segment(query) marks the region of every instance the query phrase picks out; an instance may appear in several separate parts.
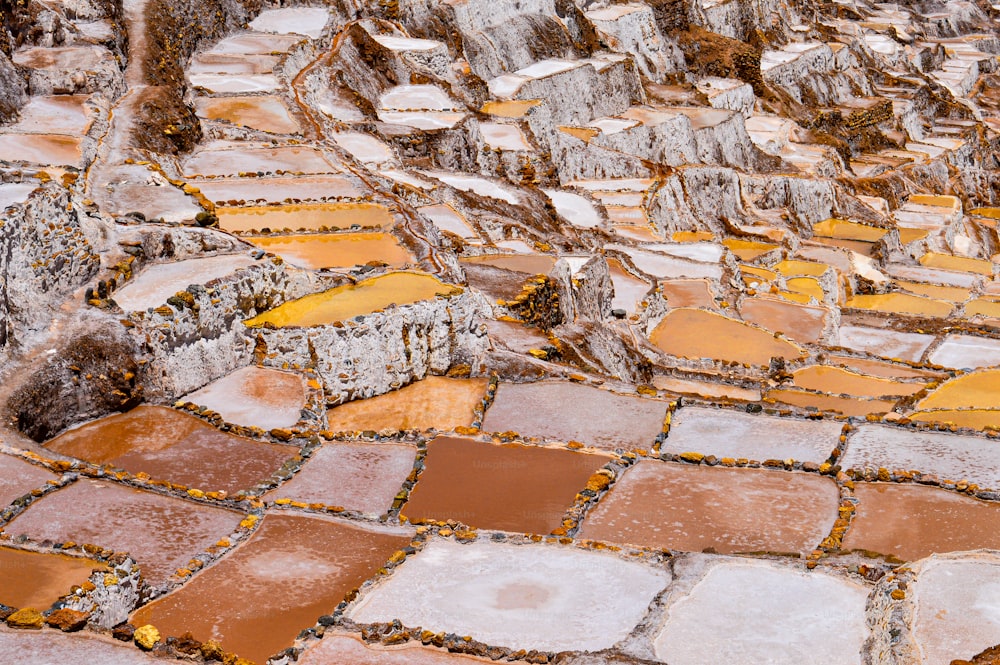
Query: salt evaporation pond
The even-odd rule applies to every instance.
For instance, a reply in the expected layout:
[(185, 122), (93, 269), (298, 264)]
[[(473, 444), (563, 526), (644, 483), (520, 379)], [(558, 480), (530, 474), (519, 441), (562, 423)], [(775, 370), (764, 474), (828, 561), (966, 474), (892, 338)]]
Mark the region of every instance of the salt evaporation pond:
[(33, 608), (40, 611), (46, 610), (61, 597), (69, 593), (72, 587), (87, 582), (92, 571), (105, 568), (94, 560), (57, 554), (39, 553), (0, 546), (0, 604), (15, 608)]
[(303, 468), (291, 479), (263, 496), (264, 500), (290, 499), (294, 501), (337, 506), (361, 513), (370, 518), (377, 518), (387, 512), (413, 468), (417, 448), (410, 445), (394, 443), (378, 443), (338, 442), (326, 444), (314, 452)]
[(354, 635), (334, 634), (327, 630), (322, 640), (308, 647), (298, 658), (297, 665), (343, 665), (347, 663), (354, 665), (472, 665), (490, 663), (495, 661), (449, 652), (445, 650), (422, 645), (418, 642), (410, 642), (402, 645), (388, 646), (366, 643)]
[(126, 311), (142, 311), (164, 305), (168, 298), (194, 284), (206, 284), (253, 264), (254, 260), (249, 255), (239, 254), (195, 258), (168, 263), (155, 264), (145, 268), (124, 286), (113, 293), (112, 297), (119, 306)]
[(206, 491), (224, 491), (232, 493), (249, 488), (265, 480), (287, 460), (297, 453), (297, 447), (261, 442), (228, 434), (194, 416), (165, 407), (142, 405), (128, 412), (105, 417), (65, 432), (46, 443), (47, 448), (61, 454), (101, 465), (107, 464), (125, 469), (133, 474), (143, 472), (158, 480), (166, 480)]
[(219, 206), (241, 202), (256, 202), (279, 203), (295, 200), (305, 201), (338, 198), (356, 198), (362, 196), (364, 192), (351, 177), (344, 175), (331, 175), (329, 176), (315, 176), (255, 178), (219, 178), (197, 182), (197, 186), (205, 197)]
[(453, 519), (472, 527), (528, 533), (547, 534), (561, 525), (562, 518), (571, 506), (577, 493), (585, 488), (591, 475), (608, 461), (607, 456), (579, 453), (567, 450), (510, 444), (499, 445), (469, 439), (441, 436), (430, 442), (424, 469), (401, 512), (411, 521), (431, 519), (438, 521)]
[(200, 641), (218, 640), (225, 650), (259, 663), (292, 644), (300, 631), (313, 625), (319, 616), (330, 613), (346, 595), (370, 577), (397, 551), (411, 543), (411, 530), (373, 527), (322, 517), (272, 513), (264, 517), (261, 527), (238, 549), (191, 580), (180, 589), (137, 610), (130, 619), (134, 625), (153, 624), (165, 636), (180, 636), (189, 631)]
[(221, 121), (277, 134), (291, 134), (300, 132), (299, 124), (292, 118), (283, 102), (276, 96), (264, 95), (266, 96), (238, 96), (215, 98), (197, 98), (194, 102), (198, 116), (211, 120)]
[(840, 491), (831, 479), (812, 474), (753, 469), (699, 466), (645, 460), (628, 469), (584, 520), (579, 536), (603, 541), (698, 552), (710, 548), (719, 553), (756, 552), (807, 553), (816, 547), (829, 533), (837, 516)]
[(656, 657), (673, 665), (702, 665), (706, 663), (796, 665), (860, 665), (862, 646), (868, 634), (865, 621), (866, 587), (845, 579), (764, 561), (723, 560), (713, 566), (693, 588), (669, 607), (665, 626), (653, 641)]
[(316, 231), (358, 228), (388, 228), (395, 222), (390, 211), (382, 205), (366, 203), (312, 203), (275, 206), (257, 206), (233, 208), (224, 207), (216, 209), (220, 228), (230, 232), (260, 231), (267, 229), (274, 231)]
[(38, 501), (5, 528), (12, 535), (24, 534), (36, 541), (91, 543), (116, 551), (128, 552), (140, 565), (145, 579), (154, 585), (162, 584), (179, 569), (186, 567), (192, 557), (233, 532), (243, 516), (239, 513), (96, 480), (81, 480)]
[(680, 308), (670, 311), (650, 335), (650, 341), (666, 353), (675, 356), (694, 359), (707, 358), (747, 363), (755, 365), (768, 365), (772, 357), (792, 359), (802, 356), (804, 352), (792, 343), (775, 337), (771, 332), (704, 310)]
[(391, 392), (365, 399), (350, 401), (327, 411), (328, 428), (333, 431), (398, 430), (427, 430), (432, 428), (442, 431), (471, 425), (475, 418), (475, 408), (481, 404), (485, 395), (488, 383), (487, 379), (464, 379), (435, 376), (431, 375)]
[(989, 338), (966, 335), (954, 334), (945, 336), (943, 341), (929, 356), (930, 362), (947, 367), (974, 369), (1000, 365), (1000, 340)]
[(37, 488), (42, 488), (50, 481), (58, 479), (55, 474), (41, 467), (11, 456), (0, 454), (0, 507), (7, 506), (20, 497)]
[(462, 292), (462, 288), (442, 283), (434, 275), (412, 272), (395, 272), (294, 300), (246, 321), (248, 327), (271, 324), (277, 327), (299, 326), (304, 327), (323, 325), (369, 314), (392, 305), (404, 305), (441, 296), (452, 296)]
[(338, 233), (334, 234), (312, 234), (282, 235), (244, 238), (249, 242), (267, 251), (280, 255), (291, 264), (308, 269), (345, 268), (367, 264), (371, 262), (384, 263), (396, 268), (415, 262), (415, 258), (404, 248), (394, 236), (384, 233)]
[(184, 399), (217, 412), (228, 422), (246, 426), (255, 426), (266, 430), (291, 427), (297, 423), (306, 400), (306, 395), (303, 377), (299, 374), (252, 366), (239, 369), (185, 396)]
[(144, 653), (133, 646), (89, 631), (67, 634), (52, 630), (40, 631), (31, 631), (12, 629), (0, 625), (0, 661), (11, 663), (17, 662), (35, 665), (66, 665), (78, 663), (99, 663), (103, 665), (162, 665), (162, 659)]
[[(644, 616), (651, 600), (671, 580), (668, 571), (606, 554), (554, 546), (536, 547), (480, 541), (468, 544), (435, 539), (347, 611), (350, 618), (358, 622), (387, 622), (398, 618), (405, 626), (421, 626), (428, 630), (454, 632), (493, 645), (549, 651), (606, 649), (626, 636)], [(594, 603), (595, 589), (608, 590)]]

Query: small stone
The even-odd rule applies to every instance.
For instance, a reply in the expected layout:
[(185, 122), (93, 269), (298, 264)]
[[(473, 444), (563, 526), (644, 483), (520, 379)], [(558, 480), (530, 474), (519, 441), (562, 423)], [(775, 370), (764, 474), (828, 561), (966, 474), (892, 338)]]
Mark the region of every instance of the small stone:
[(44, 618), (42, 614), (33, 608), (25, 608), (17, 611), (8, 616), (6, 621), (8, 625), (14, 628), (27, 629), (42, 629), (44, 622)]
[(45, 623), (64, 632), (74, 632), (83, 629), (86, 625), (89, 618), (89, 613), (79, 611), (68, 608), (62, 608), (52, 613), (45, 619)]
[(135, 632), (135, 626), (130, 623), (123, 623), (116, 626), (112, 629), (112, 637), (117, 640), (127, 642), (132, 640)]
[(147, 624), (136, 629), (133, 637), (135, 644), (144, 650), (151, 650), (161, 638), (160, 633), (154, 626)]

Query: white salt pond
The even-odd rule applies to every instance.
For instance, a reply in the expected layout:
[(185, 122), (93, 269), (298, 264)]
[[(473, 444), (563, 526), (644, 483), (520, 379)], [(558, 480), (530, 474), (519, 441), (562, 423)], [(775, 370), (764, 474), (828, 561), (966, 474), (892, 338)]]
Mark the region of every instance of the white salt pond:
[(585, 197), (573, 193), (560, 190), (543, 190), (552, 202), (558, 213), (576, 227), (585, 228), (593, 228), (602, 225), (602, 220), (593, 203)]
[(418, 208), (419, 212), (430, 220), (441, 230), (456, 234), (464, 240), (478, 240), (478, 235), (462, 215), (448, 204), (436, 204)]
[(946, 665), (956, 658), (971, 658), (985, 649), (1000, 643), (1000, 557), (985, 552), (930, 557), (915, 565), (918, 580), (909, 587), (915, 607), (913, 631), (921, 664), (928, 665)]
[(38, 631), (11, 629), (0, 625), (0, 659), (9, 663), (19, 662), (34, 665), (73, 665), (79, 663), (100, 663), (104, 665), (157, 665), (163, 661), (143, 652), (132, 645), (113, 640), (109, 637), (102, 637), (88, 631), (66, 634), (54, 630)]
[(549, 651), (606, 649), (625, 637), (645, 616), (650, 601), (670, 582), (669, 572), (636, 562), (625, 561), (612, 555), (554, 546), (521, 546), (480, 541), (468, 545), (446, 540), (433, 540), (422, 552), (408, 559), (389, 579), (366, 594), (347, 614), (356, 622), (387, 622), (398, 618), (405, 625), (466, 635), (490, 645)]
[(891, 470), (915, 470), (955, 481), (966, 480), (984, 487), (1000, 488), (1000, 448), (995, 441), (979, 437), (933, 432), (913, 431), (900, 428), (868, 424), (862, 424), (848, 437), (847, 452), (839, 461), (844, 469), (885, 468)]
[(358, 132), (343, 132), (332, 135), (333, 141), (359, 161), (368, 164), (379, 164), (395, 162), (395, 156), (390, 147), (384, 142), (374, 137)]
[(690, 592), (669, 607), (665, 626), (654, 640), (656, 657), (673, 665), (703, 665), (707, 663), (726, 663), (734, 665), (800, 665), (861, 664), (861, 647), (867, 635), (865, 620), (866, 588), (855, 583), (818, 572), (808, 572), (763, 561), (724, 560), (712, 567)]
[(760, 461), (770, 459), (824, 462), (837, 445), (841, 429), (840, 422), (801, 420), (738, 412), (734, 410), (699, 407), (684, 407), (675, 412), (669, 434), (660, 449), (667, 453), (696, 452), (719, 457), (745, 458)]
[(291, 7), (264, 11), (248, 24), (250, 28), (259, 32), (283, 34), (298, 34), (307, 36), (313, 39), (317, 39), (321, 36), (329, 18), (329, 12), (322, 8), (300, 7)]
[(213, 93), (238, 93), (243, 94), (276, 91), (281, 85), (276, 76), (272, 74), (242, 74), (208, 73), (206, 74), (192, 74), (188, 76), (192, 86), (203, 88)]
[(202, 285), (250, 265), (255, 262), (249, 255), (239, 254), (207, 257), (154, 265), (146, 268), (123, 287), (112, 294), (113, 299), (124, 311), (140, 311), (165, 304), (168, 298), (194, 284)]
[(339, 172), (324, 156), (320, 150), (304, 146), (282, 146), (274, 147), (241, 145), (237, 143), (219, 142), (195, 153), (184, 162), (184, 171), (186, 175), (218, 176), (234, 176), (243, 173), (273, 173), (279, 171), (302, 174), (334, 173)]
[(503, 200), (513, 205), (517, 205), (521, 200), (516, 193), (505, 188), (492, 181), (480, 177), (448, 172), (430, 171), (422, 171), (423, 174), (441, 181), (457, 189), (464, 191), (470, 191), (482, 196)]
[(218, 412), (227, 422), (247, 426), (255, 426), (266, 429), (291, 427), (298, 422), (306, 397), (302, 375), (273, 369), (250, 366), (243, 368), (217, 380), (194, 392), (187, 395), (183, 399)]
[(11, 183), (7, 184), (0, 184), (0, 211), (10, 206), (24, 202), (33, 191), (40, 186), (38, 183)]
[(897, 358), (913, 362), (919, 361), (926, 350), (934, 340), (934, 336), (915, 333), (907, 333), (891, 330), (844, 325), (840, 327), (840, 346), (851, 349), (889, 358)]
[(1000, 340), (961, 334), (951, 334), (930, 354), (929, 361), (942, 366), (966, 369), (976, 369), (1000, 365)]
[(532, 148), (521, 129), (515, 125), (495, 123), (480, 123), (480, 131), (488, 148), (511, 151), (531, 151)]

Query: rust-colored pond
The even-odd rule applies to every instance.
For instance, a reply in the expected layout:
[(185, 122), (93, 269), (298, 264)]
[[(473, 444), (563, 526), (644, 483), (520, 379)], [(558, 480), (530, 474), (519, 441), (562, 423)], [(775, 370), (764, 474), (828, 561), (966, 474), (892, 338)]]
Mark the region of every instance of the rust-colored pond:
[(768, 331), (753, 327), (740, 321), (702, 310), (681, 308), (672, 310), (651, 333), (650, 340), (667, 354), (694, 359), (708, 358), (746, 363), (756, 365), (767, 365), (772, 357), (799, 358), (803, 351), (790, 342), (777, 338)]
[(106, 417), (66, 432), (47, 442), (46, 447), (58, 453), (98, 464), (110, 464), (134, 473), (145, 472), (154, 478), (208, 491), (224, 490), (231, 493), (248, 488), (266, 479), (297, 451), (296, 447), (265, 443), (225, 433), (193, 416), (162, 406), (140, 406), (126, 413)]
[(0, 547), (0, 603), (15, 608), (33, 608), (43, 612), (62, 596), (70, 592), (72, 586), (81, 585), (88, 579), (92, 570), (104, 567), (92, 560), (55, 554), (38, 553), (4, 547)]
[(628, 470), (584, 520), (579, 537), (612, 542), (696, 552), (710, 548), (719, 553), (764, 551), (805, 553), (812, 550), (827, 536), (837, 516), (839, 492), (833, 480), (818, 475), (758, 469), (696, 466), (645, 460)]
[(1000, 549), (1000, 503), (983, 501), (938, 488), (909, 484), (875, 483), (858, 483), (855, 487), (855, 495), (859, 501), (856, 514), (844, 541), (843, 549), (863, 549), (897, 557), (909, 561), (920, 559), (932, 554), (979, 549)]
[(563, 516), (572, 505), (576, 494), (585, 488), (589, 477), (609, 460), (606, 456), (573, 452), (568, 450), (511, 444), (501, 445), (454, 437), (438, 437), (429, 444), (425, 468), (401, 513), (411, 519), (457, 520), (469, 526), (517, 532), (545, 534), (560, 526)]
[(259, 530), (243, 545), (230, 555), (193, 578), (184, 587), (138, 610), (131, 619), (135, 625), (153, 624), (165, 636), (180, 636), (189, 631), (200, 641), (218, 640), (226, 650), (259, 663), (292, 644), (300, 631), (313, 625), (320, 615), (329, 614), (348, 593), (374, 574), (394, 552), (408, 545), (411, 538), (409, 530), (383, 528), (379, 530), (332, 519), (274, 513), (266, 516)]

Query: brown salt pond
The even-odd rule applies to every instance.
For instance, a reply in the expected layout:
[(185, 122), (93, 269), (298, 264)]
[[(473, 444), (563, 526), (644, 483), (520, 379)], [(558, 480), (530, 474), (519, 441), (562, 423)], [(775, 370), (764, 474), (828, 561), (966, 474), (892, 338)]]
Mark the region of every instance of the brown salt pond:
[(782, 333), (790, 339), (800, 343), (815, 343), (821, 338), (830, 312), (825, 308), (796, 303), (768, 297), (745, 298), (740, 305), (740, 314), (746, 322), (754, 323), (769, 330)]
[(981, 430), (988, 428), (995, 429), (1000, 429), (1000, 410), (996, 409), (935, 409), (937, 410), (918, 411), (907, 414), (908, 419), (918, 422), (952, 424), (956, 426)]
[(227, 557), (200, 573), (179, 590), (137, 610), (130, 619), (134, 625), (154, 624), (164, 636), (180, 636), (189, 631), (200, 641), (218, 640), (225, 650), (259, 663), (292, 644), (300, 631), (313, 625), (319, 616), (330, 613), (346, 595), (374, 574), (394, 552), (408, 545), (411, 537), (409, 530), (382, 527), (377, 529), (326, 518), (273, 513), (266, 516), (261, 526), (247, 542)]
[(650, 340), (667, 354), (694, 359), (708, 358), (760, 365), (767, 365), (772, 357), (791, 359), (800, 357), (803, 353), (801, 349), (788, 341), (776, 338), (772, 333), (714, 313), (696, 309), (677, 309), (671, 311), (651, 333)]
[(837, 516), (839, 491), (832, 479), (810, 474), (752, 469), (698, 466), (643, 460), (627, 471), (585, 519), (579, 537), (604, 541), (695, 552), (710, 548), (719, 553), (766, 551), (803, 553), (811, 551), (827, 536)]
[(260, 231), (266, 229), (276, 231), (289, 230), (317, 231), (331, 229), (349, 229), (356, 226), (362, 228), (386, 228), (392, 226), (394, 220), (390, 211), (383, 206), (369, 203), (315, 203), (275, 206), (256, 206), (236, 208), (223, 207), (216, 210), (220, 228), (230, 232)]
[[(667, 280), (660, 283), (660, 290), (669, 306), (676, 308), (716, 308), (716, 301), (707, 280)], [(648, 284), (645, 289), (648, 291)]]
[(277, 96), (239, 96), (215, 98), (198, 98), (195, 102), (196, 112), (200, 117), (212, 120), (223, 121), (271, 133), (284, 134), (296, 133), (300, 131), (299, 125), (290, 115), (286, 106)]
[(109, 416), (68, 431), (47, 442), (46, 447), (58, 453), (102, 465), (107, 464), (124, 469), (134, 474), (144, 472), (158, 480), (164, 480), (207, 491), (223, 490), (232, 493), (249, 488), (266, 479), (298, 451), (297, 447), (259, 442), (223, 432), (193, 416), (161, 406), (140, 406), (126, 413)]
[(452, 653), (445, 650), (423, 645), (418, 642), (409, 642), (402, 645), (387, 647), (376, 644), (367, 644), (356, 636), (347, 634), (333, 635), (328, 631), (321, 641), (308, 647), (298, 658), (297, 665), (342, 665), (348, 663), (352, 665), (436, 665), (489, 663), (495, 662), (467, 655)]
[(511, 444), (499, 445), (468, 439), (442, 436), (429, 443), (425, 468), (401, 513), (411, 520), (428, 519), (443, 521), (451, 519), (479, 528), (529, 533), (547, 534), (561, 525), (562, 518), (571, 506), (577, 493), (584, 489), (590, 476), (609, 460), (607, 456), (574, 452), (568, 450)]
[(233, 532), (244, 515), (238, 513), (122, 486), (106, 481), (83, 479), (36, 502), (6, 527), (5, 531), (13, 536), (24, 534), (36, 541), (90, 543), (117, 551), (128, 552), (139, 564), (145, 579), (155, 585), (161, 585), (178, 569), (186, 567), (192, 557)]
[(290, 480), (264, 495), (265, 500), (275, 500), (284, 498), (307, 503), (320, 503), (330, 506), (338, 506), (375, 518), (387, 512), (413, 467), (417, 449), (410, 445), (389, 443), (344, 443), (327, 444), (317, 450), (302, 469)]
[(912, 484), (874, 483), (856, 483), (854, 493), (858, 501), (857, 509), (843, 544), (845, 550), (860, 549), (894, 556), (907, 561), (913, 561), (933, 554), (980, 549), (1000, 549), (1000, 503), (983, 501), (938, 488)]
[(244, 238), (265, 251), (280, 255), (290, 263), (299, 267), (308, 269), (345, 268), (375, 262), (385, 263), (397, 269), (415, 261), (414, 257), (404, 248), (394, 236), (386, 233), (339, 233), (329, 234), (285, 235)]
[(404, 305), (441, 296), (451, 296), (462, 292), (461, 288), (443, 283), (432, 275), (414, 272), (394, 272), (307, 296), (289, 302), (246, 321), (248, 327), (260, 326), (269, 323), (277, 327), (299, 326), (304, 327), (323, 325), (366, 315), (393, 305)]
[(242, 201), (253, 202), (280, 203), (295, 200), (307, 201), (334, 198), (356, 198), (362, 196), (364, 191), (351, 177), (344, 175), (325, 176), (282, 177), (264, 178), (221, 178), (199, 181), (196, 185), (203, 195), (220, 206)]
[(878, 377), (868, 376), (837, 367), (825, 366), (810, 366), (792, 372), (795, 385), (801, 388), (839, 395), (843, 394), (860, 397), (907, 396), (917, 393), (926, 386), (922, 383), (904, 383)]
[(486, 413), (482, 429), (487, 432), (515, 431), (524, 436), (541, 437), (566, 442), (575, 441), (601, 449), (648, 450), (662, 430), (668, 405), (665, 401), (615, 393), (598, 388), (567, 382), (543, 381), (538, 383), (515, 384), (504, 383), (499, 386), (493, 403)]
[(889, 413), (897, 403), (894, 401), (847, 397), (794, 389), (773, 389), (765, 392), (764, 399), (803, 408), (809, 410), (813, 410), (838, 413), (845, 416), (854, 416), (859, 417), (877, 413)]
[(0, 604), (19, 609), (29, 607), (42, 611), (47, 609), (62, 596), (69, 593), (72, 586), (81, 585), (88, 580), (92, 570), (104, 567), (92, 560), (64, 555), (29, 552), (0, 546)]
[(34, 489), (45, 486), (48, 481), (57, 479), (57, 475), (44, 469), (12, 456), (0, 454), (0, 507), (5, 507), (18, 498), (30, 492)]
[(434, 376), (428, 376), (395, 391), (366, 399), (348, 402), (327, 411), (329, 427), (332, 431), (355, 431), (392, 429), (397, 430), (415, 429), (426, 430), (433, 428), (440, 430), (450, 430), (456, 427), (471, 425), (475, 418), (474, 409), (483, 401), (488, 383), (487, 379), (464, 379)]
[(81, 137), (58, 135), (28, 134), (2, 134), (0, 138), (0, 161), (15, 162), (24, 162), (43, 165), (66, 166), (78, 166), (81, 160)]
[(255, 426), (266, 430), (291, 427), (297, 423), (306, 400), (306, 395), (303, 377), (299, 374), (252, 366), (237, 370), (184, 397), (184, 399), (217, 412), (228, 422), (246, 426)]

